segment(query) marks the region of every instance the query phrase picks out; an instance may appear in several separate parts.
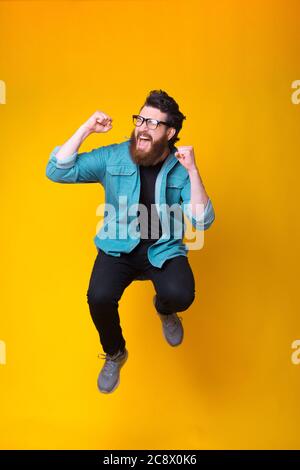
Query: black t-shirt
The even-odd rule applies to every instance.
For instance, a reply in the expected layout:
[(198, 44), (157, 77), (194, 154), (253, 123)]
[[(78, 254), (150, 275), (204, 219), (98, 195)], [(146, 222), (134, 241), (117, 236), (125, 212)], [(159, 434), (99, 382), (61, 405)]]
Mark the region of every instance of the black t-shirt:
[[(151, 239), (151, 204), (155, 204), (155, 186), (156, 178), (164, 162), (164, 160), (152, 166), (144, 166), (140, 165), (140, 172), (141, 186), (139, 204), (145, 205), (147, 209), (147, 213), (145, 214), (142, 209), (138, 217), (140, 229), (141, 242), (146, 243), (154, 243), (157, 239), (161, 237), (162, 233), (161, 225), (155, 205), (153, 206), (152, 211), (153, 215), (152, 220), (153, 229), (155, 233)], [(146, 224), (143, 222), (148, 220), (148, 231)]]

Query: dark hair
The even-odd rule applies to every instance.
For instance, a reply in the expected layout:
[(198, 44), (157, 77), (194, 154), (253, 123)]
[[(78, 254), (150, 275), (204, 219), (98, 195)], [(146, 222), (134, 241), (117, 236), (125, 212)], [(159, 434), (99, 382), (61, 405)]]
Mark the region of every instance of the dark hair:
[(175, 142), (179, 141), (178, 134), (182, 127), (183, 120), (187, 118), (179, 111), (179, 107), (175, 100), (171, 97), (163, 90), (152, 90), (149, 94), (144, 104), (140, 109), (140, 110), (145, 106), (147, 106), (159, 109), (162, 112), (167, 113), (167, 121), (170, 125), (170, 127), (176, 128), (176, 132), (172, 138), (168, 141), (170, 151), (173, 151)]

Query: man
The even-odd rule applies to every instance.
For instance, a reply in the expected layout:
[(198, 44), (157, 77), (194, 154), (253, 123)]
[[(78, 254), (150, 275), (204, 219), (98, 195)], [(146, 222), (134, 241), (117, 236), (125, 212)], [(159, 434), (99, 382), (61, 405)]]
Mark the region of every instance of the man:
[[(196, 230), (206, 230), (213, 223), (215, 216), (213, 207), (204, 187), (195, 161), (193, 146), (174, 147), (185, 116), (181, 113), (175, 100), (162, 90), (152, 90), (138, 114), (133, 116), (134, 127), (129, 140), (116, 144), (99, 147), (88, 152), (78, 153), (79, 148), (85, 138), (94, 132), (98, 133), (107, 132), (112, 128), (112, 117), (98, 110), (62, 146), (54, 147), (47, 165), (46, 176), (53, 181), (61, 183), (78, 183), (99, 182), (104, 186), (106, 195), (104, 220), (101, 229), (94, 238), (98, 253), (95, 260), (87, 293), (87, 299), (92, 319), (98, 331), (105, 361), (98, 377), (98, 388), (103, 393), (109, 393), (115, 390), (120, 381), (120, 370), (127, 359), (128, 353), (122, 332), (118, 310), (118, 303), (126, 287), (134, 280), (150, 279), (157, 293), (152, 300), (161, 322), (164, 336), (170, 346), (178, 346), (183, 340), (182, 320), (176, 313), (186, 310), (195, 299), (195, 285), (194, 278), (187, 256), (188, 249), (183, 241), (185, 225), (182, 221), (184, 212)], [(181, 210), (173, 213), (173, 207)]]

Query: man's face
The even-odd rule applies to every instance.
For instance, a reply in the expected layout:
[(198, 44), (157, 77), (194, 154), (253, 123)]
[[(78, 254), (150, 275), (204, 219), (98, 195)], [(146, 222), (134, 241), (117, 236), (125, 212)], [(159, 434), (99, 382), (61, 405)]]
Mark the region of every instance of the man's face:
[[(142, 125), (133, 129), (130, 139), (130, 147), (129, 147), (132, 160), (139, 165), (148, 166), (152, 165), (163, 159), (169, 154), (168, 140), (175, 134), (174, 129), (170, 128), (163, 124), (158, 125), (157, 129), (149, 129), (145, 121), (144, 121)], [(149, 118), (167, 122), (167, 113), (163, 113), (158, 109), (152, 107), (146, 106), (140, 110), (139, 115), (145, 118)], [(148, 140), (141, 139), (141, 137), (147, 138)]]

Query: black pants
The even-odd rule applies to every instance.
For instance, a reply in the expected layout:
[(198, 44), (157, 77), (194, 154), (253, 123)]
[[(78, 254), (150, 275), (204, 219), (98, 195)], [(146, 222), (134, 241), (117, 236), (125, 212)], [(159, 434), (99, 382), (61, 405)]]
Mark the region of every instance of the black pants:
[(148, 241), (142, 242), (130, 253), (122, 253), (120, 257), (114, 257), (99, 249), (93, 268), (87, 293), (87, 299), (92, 319), (98, 331), (102, 347), (105, 353), (113, 354), (120, 350), (124, 349), (126, 343), (123, 337), (118, 310), (118, 303), (125, 289), (140, 273), (144, 273), (153, 283), (157, 295), (156, 310), (163, 315), (186, 310), (192, 303), (195, 297), (195, 283), (193, 273), (186, 256), (180, 255), (166, 261), (161, 268), (154, 267), (148, 260), (147, 251), (149, 245)]

